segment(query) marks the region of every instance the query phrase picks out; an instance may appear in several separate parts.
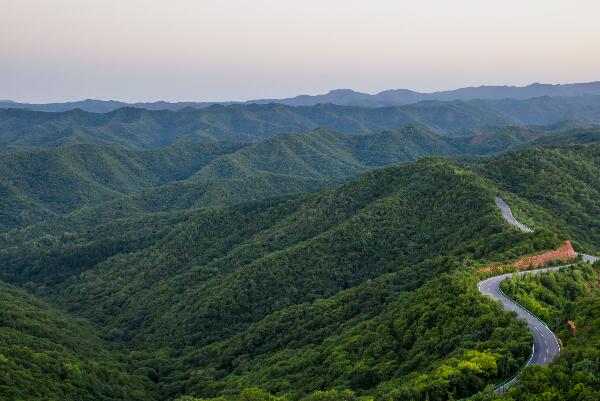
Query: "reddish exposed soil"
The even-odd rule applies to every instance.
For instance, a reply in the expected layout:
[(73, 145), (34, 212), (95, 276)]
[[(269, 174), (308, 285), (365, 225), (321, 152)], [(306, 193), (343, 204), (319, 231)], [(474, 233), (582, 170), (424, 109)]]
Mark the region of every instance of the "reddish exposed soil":
[(566, 261), (574, 259), (577, 255), (572, 246), (571, 241), (566, 241), (561, 247), (555, 250), (532, 256), (529, 256), (518, 260), (513, 263), (503, 265), (489, 266), (478, 269), (478, 272), (493, 271), (500, 267), (510, 266), (514, 266), (520, 269), (525, 269), (531, 267), (541, 266), (553, 261), (561, 260)]

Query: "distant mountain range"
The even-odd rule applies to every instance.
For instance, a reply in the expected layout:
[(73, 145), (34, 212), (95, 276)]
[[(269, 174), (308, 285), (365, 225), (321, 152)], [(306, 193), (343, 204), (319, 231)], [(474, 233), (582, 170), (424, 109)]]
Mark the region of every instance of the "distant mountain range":
[(79, 109), (91, 112), (109, 112), (124, 107), (132, 107), (153, 110), (169, 110), (176, 111), (188, 108), (199, 109), (209, 107), (213, 105), (250, 104), (261, 104), (276, 103), (291, 106), (311, 106), (319, 104), (329, 104), (366, 107), (380, 107), (404, 105), (429, 100), (445, 101), (482, 99), (487, 100), (510, 99), (527, 99), (544, 96), (561, 97), (570, 97), (586, 95), (600, 95), (600, 81), (586, 83), (560, 84), (545, 84), (535, 83), (524, 87), (510, 86), (490, 86), (468, 87), (454, 90), (425, 93), (404, 89), (387, 90), (373, 95), (354, 91), (349, 89), (337, 89), (321, 95), (301, 95), (289, 98), (277, 99), (259, 99), (246, 101), (216, 102), (164, 102), (166, 101), (129, 103), (117, 101), (88, 99), (80, 101), (42, 104), (20, 103), (9, 100), (0, 100), (0, 108), (14, 108), (53, 112), (58, 112)]
[(159, 148), (180, 141), (206, 142), (215, 141), (242, 142), (255, 142), (283, 133), (294, 134), (324, 128), (347, 134), (375, 133), (411, 125), (424, 127), (439, 135), (460, 136), (485, 134), (506, 126), (554, 126), (561, 130), (600, 124), (600, 96), (580, 96), (571, 98), (557, 97), (543, 97), (524, 100), (479, 100), (446, 102), (428, 101), (409, 105), (377, 108), (331, 105), (323, 105), (294, 107), (280, 104), (215, 106), (203, 109), (188, 109), (177, 112), (164, 110), (159, 111), (131, 108), (125, 108), (102, 114), (75, 110), (53, 113), (25, 110), (8, 109), (0, 110), (0, 152), (22, 149), (37, 149), (74, 144), (119, 144), (131, 149)]

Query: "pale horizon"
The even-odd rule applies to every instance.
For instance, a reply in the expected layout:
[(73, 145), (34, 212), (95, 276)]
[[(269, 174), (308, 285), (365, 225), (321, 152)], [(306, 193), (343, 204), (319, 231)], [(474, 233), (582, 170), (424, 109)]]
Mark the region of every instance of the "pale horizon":
[(375, 95), (387, 90), (401, 90), (405, 89), (420, 93), (431, 93), (449, 91), (468, 88), (487, 87), (515, 87), (522, 88), (533, 84), (553, 85), (590, 84), (600, 82), (600, 80), (594, 80), (596, 81), (551, 83), (549, 82), (533, 82), (522, 85), (498, 84), (470, 85), (460, 87), (426, 91), (419, 91), (409, 88), (390, 88), (379, 91), (371, 92), (356, 90), (352, 88), (333, 88), (317, 93), (297, 93), (274, 98), (260, 98), (254, 97), (245, 99), (203, 100), (184, 99), (178, 100), (166, 100), (162, 99), (152, 100), (125, 100), (106, 98), (81, 98), (58, 101), (36, 102), (21, 101), (13, 99), (4, 98), (0, 98), (0, 101), (11, 101), (16, 103), (31, 104), (69, 103), (89, 100), (106, 101), (114, 101), (126, 103), (153, 103), (157, 102), (178, 103), (204, 103), (202, 102), (211, 103), (242, 102), (255, 100), (272, 99), (278, 100), (283, 99), (292, 98), (305, 95), (312, 96), (324, 95), (335, 90), (349, 90), (370, 95)]
[(128, 102), (180, 101), (203, 102), (234, 101), (322, 94), (334, 89), (345, 88), (371, 94), (390, 89), (410, 89), (421, 93), (490, 85), (525, 86), (534, 83), (564, 84), (599, 81), (600, 67), (600, 25), (595, 21), (600, 12), (600, 4), (590, 0), (562, 1), (506, 1), (496, 4), (472, 0), (415, 2), (379, 0), (367, 3), (353, 0), (306, 1), (270, 0), (245, 1), (183, 0), (151, 2), (140, 0), (53, 0), (0, 0), (0, 99), (31, 103), (65, 102), (86, 99), (113, 100)]

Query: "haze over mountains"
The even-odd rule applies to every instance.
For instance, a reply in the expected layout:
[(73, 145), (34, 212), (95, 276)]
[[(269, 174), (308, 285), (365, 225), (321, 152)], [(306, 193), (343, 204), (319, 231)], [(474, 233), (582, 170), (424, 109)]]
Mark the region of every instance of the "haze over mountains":
[(321, 95), (301, 95), (289, 98), (277, 99), (260, 99), (244, 101), (214, 102), (147, 102), (129, 103), (117, 101), (88, 99), (80, 101), (42, 104), (20, 103), (7, 100), (0, 100), (0, 108), (16, 108), (43, 111), (58, 112), (79, 109), (92, 112), (104, 113), (124, 107), (144, 108), (150, 110), (171, 110), (175, 111), (187, 108), (205, 108), (217, 104), (221, 105), (240, 104), (262, 104), (275, 103), (293, 106), (311, 106), (319, 104), (332, 104), (349, 106), (372, 107), (379, 107), (404, 105), (429, 100), (447, 101), (460, 100), (489, 99), (527, 99), (544, 96), (561, 97), (570, 97), (586, 95), (600, 95), (600, 82), (557, 84), (545, 84), (535, 83), (524, 87), (510, 86), (491, 86), (469, 87), (453, 90), (423, 93), (405, 89), (395, 89), (383, 91), (373, 95), (354, 91), (349, 89), (337, 89)]
[(348, 134), (375, 133), (408, 125), (419, 125), (441, 135), (467, 135), (504, 126), (532, 126), (543, 125), (555, 130), (600, 124), (600, 95), (571, 97), (541, 97), (523, 100), (514, 99), (455, 101), (428, 101), (402, 106), (374, 108), (325, 104), (313, 106), (288, 106), (280, 104), (216, 105), (203, 109), (187, 109), (176, 112), (165, 110), (156, 111), (136, 108), (123, 108), (107, 113), (94, 113), (78, 110), (52, 113), (28, 110), (8, 109), (0, 110), (0, 151), (53, 147), (71, 144), (119, 144), (132, 149), (141, 149), (162, 147), (178, 141), (213, 141), (250, 142), (265, 139), (281, 133), (300, 133), (322, 128)]

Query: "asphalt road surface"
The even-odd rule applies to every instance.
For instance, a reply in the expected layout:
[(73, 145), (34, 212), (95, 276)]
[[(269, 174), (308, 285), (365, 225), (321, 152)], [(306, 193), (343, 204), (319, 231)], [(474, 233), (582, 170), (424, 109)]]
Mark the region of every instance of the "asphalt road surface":
[(579, 253), (578, 253), (582, 258), (582, 260), (588, 263), (595, 263), (597, 260), (598, 262), (598, 257), (590, 255)]
[[(508, 204), (501, 198), (496, 196), (495, 198), (495, 202), (500, 209), (503, 217), (507, 222), (517, 228), (523, 232), (533, 232), (533, 230), (520, 222), (515, 218)], [(577, 253), (582, 257), (582, 260), (588, 263), (595, 263), (599, 259), (598, 257), (581, 253)]]
[[(518, 316), (526, 321), (529, 330), (533, 336), (533, 352), (531, 357), (527, 362), (525, 366), (534, 365), (547, 365), (552, 362), (555, 355), (559, 353), (561, 348), (559, 341), (553, 332), (541, 321), (536, 318), (528, 311), (511, 300), (503, 294), (500, 289), (500, 284), (505, 280), (517, 275), (532, 274), (536, 274), (553, 271), (572, 266), (573, 265), (560, 266), (535, 270), (511, 273), (489, 278), (480, 282), (477, 287), (481, 293), (490, 296), (494, 299), (500, 301), (504, 309), (514, 311)], [(496, 389), (497, 392), (502, 392), (508, 388), (516, 378)]]
[[(518, 316), (526, 321), (528, 328), (533, 336), (532, 354), (526, 365), (546, 365), (552, 362), (554, 356), (560, 352), (560, 342), (552, 331), (541, 321), (535, 317), (527, 310), (514, 302), (506, 296), (500, 289), (500, 285), (503, 281), (518, 275), (543, 273), (573, 266), (573, 264), (559, 266), (506, 274), (489, 278), (480, 282), (477, 287), (482, 294), (488, 295), (501, 303), (504, 309), (514, 311)], [(532, 230), (515, 219), (510, 208), (507, 203), (497, 196), (495, 199), (496, 203), (502, 212), (502, 215), (507, 222), (524, 232), (532, 232)], [(596, 262), (598, 258), (594, 256), (583, 254), (579, 254), (585, 262), (592, 263)], [(515, 379), (496, 389), (497, 392), (503, 392), (513, 383)]]
[(486, 279), (479, 283), (478, 288), (481, 293), (491, 296), (492, 298), (501, 302), (504, 309), (514, 311), (518, 317), (522, 318), (527, 322), (528, 328), (533, 335), (534, 339), (533, 343), (534, 349), (533, 356), (527, 365), (546, 365), (550, 363), (555, 355), (560, 351), (560, 346), (558, 340), (552, 331), (542, 322), (533, 316), (531, 313), (508, 298), (500, 291), (500, 284), (505, 280), (511, 278), (517, 275), (532, 274), (537, 274), (561, 269), (572, 265), (554, 267), (506, 274)]
[(533, 232), (533, 230), (521, 223), (514, 217), (510, 208), (506, 202), (499, 197), (495, 197), (495, 201), (499, 208), (501, 209), (502, 215), (507, 222), (512, 225), (516, 227), (520, 230), (524, 232)]

